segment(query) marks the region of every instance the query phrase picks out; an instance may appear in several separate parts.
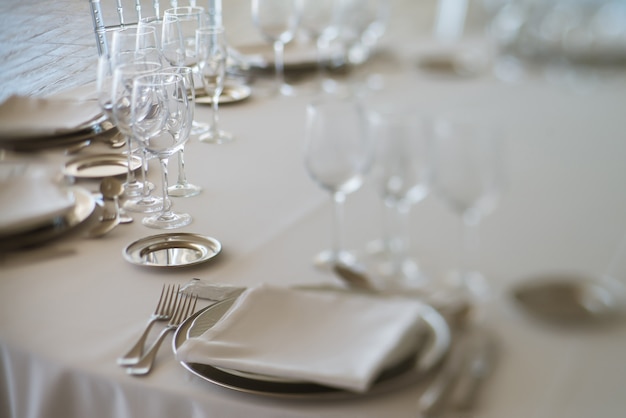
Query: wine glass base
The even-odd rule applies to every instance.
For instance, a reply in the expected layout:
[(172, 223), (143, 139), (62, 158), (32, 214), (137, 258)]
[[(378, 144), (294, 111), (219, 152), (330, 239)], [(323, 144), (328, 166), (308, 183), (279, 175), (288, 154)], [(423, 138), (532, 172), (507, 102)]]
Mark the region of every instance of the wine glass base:
[(418, 263), (414, 259), (407, 257), (401, 260), (397, 260), (393, 251), (385, 240), (380, 239), (372, 241), (367, 244), (367, 254), (365, 262), (368, 270), (372, 272), (372, 275), (379, 278), (383, 282), (385, 287), (392, 288), (419, 289), (424, 289), (430, 285), (432, 281), (420, 268)]
[(210, 125), (206, 123), (197, 122), (198, 121), (192, 121), (192, 128), (190, 132), (190, 135), (202, 135), (207, 133), (210, 129)]
[(332, 269), (334, 265), (341, 264), (349, 267), (351, 266), (355, 266), (357, 262), (357, 257), (353, 253), (346, 251), (341, 251), (338, 253), (334, 251), (330, 250), (325, 250), (317, 254), (314, 258), (314, 265), (318, 268), (328, 270)]
[(184, 213), (177, 213), (171, 212), (168, 214), (160, 214), (153, 216), (147, 217), (142, 220), (142, 224), (148, 227), (156, 229), (173, 229), (182, 227), (188, 225), (193, 221), (191, 215)]
[(217, 133), (209, 132), (200, 136), (199, 139), (200, 142), (215, 144), (221, 144), (225, 143), (230, 142), (235, 138), (231, 133), (220, 130), (218, 130)]
[(128, 200), (124, 202), (123, 206), (124, 210), (132, 212), (143, 213), (153, 213), (161, 211), (163, 207), (162, 199), (150, 196), (151, 197), (142, 198), (134, 200)]
[(168, 188), (168, 195), (172, 197), (190, 197), (198, 195), (202, 190), (201, 186), (194, 185), (186, 182), (184, 183), (178, 183)]

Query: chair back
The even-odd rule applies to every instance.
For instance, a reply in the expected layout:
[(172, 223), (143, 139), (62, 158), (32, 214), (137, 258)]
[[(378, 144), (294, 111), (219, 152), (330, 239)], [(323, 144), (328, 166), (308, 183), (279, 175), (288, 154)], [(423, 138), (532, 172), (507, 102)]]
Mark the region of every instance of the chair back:
[[(172, 7), (179, 7), (179, 0), (164, 0), (162, 6), (160, 0), (89, 0), (94, 32), (99, 56), (104, 56), (109, 54), (109, 41), (106, 35), (112, 31), (129, 27), (136, 27), (139, 21), (144, 17), (150, 17), (152, 16), (161, 17), (163, 10)], [(196, 4), (196, 0), (189, 0), (180, 2), (193, 6)]]

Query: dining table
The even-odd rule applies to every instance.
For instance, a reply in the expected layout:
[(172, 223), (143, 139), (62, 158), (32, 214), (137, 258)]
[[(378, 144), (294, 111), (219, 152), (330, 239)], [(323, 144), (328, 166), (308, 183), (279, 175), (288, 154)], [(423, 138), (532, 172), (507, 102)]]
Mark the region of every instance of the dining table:
[[(381, 390), (335, 396), (251, 393), (197, 376), (176, 360), (170, 333), (158, 353), (150, 375), (130, 376), (116, 361), (140, 336), (164, 285), (184, 285), (196, 278), (207, 284), (249, 287), (258, 285), (346, 287), (334, 272), (314, 266), (313, 255), (331, 244), (332, 198), (308, 176), (303, 158), (307, 104), (316, 97), (306, 92), (289, 97), (266, 94), (251, 81), (251, 97), (219, 106), (220, 127), (233, 133), (235, 140), (222, 144), (205, 143), (192, 136), (185, 146), (186, 179), (203, 188), (198, 196), (172, 199), (174, 209), (192, 214), (192, 224), (168, 232), (144, 227), (141, 214), (133, 213), (134, 222), (120, 225), (100, 238), (87, 238), (88, 229), (97, 221), (96, 213), (60, 236), (35, 246), (0, 252), (0, 416), (13, 418), (250, 417), (419, 417), (418, 401), (430, 379), (412, 381)], [(557, 73), (538, 68), (515, 80), (504, 80), (492, 71), (497, 51), (484, 31), (486, 17), (478, 0), (470, 2), (463, 35), (452, 42), (438, 40), (433, 31), (437, 3), (433, 0), (391, 0), (387, 28), (366, 61), (338, 76), (365, 104), (408, 104), (417, 117), (435, 117), (451, 110), (483, 115), (501, 134), (502, 187), (496, 208), (481, 221), (477, 265), (490, 286), (482, 324), (497, 340), (497, 358), (472, 411), (452, 412), (448, 416), (482, 418), (622, 417), (626, 408), (626, 328), (625, 321), (564, 326), (544, 321), (523, 311), (511, 295), (514, 286), (553, 274), (599, 278), (608, 273), (626, 286), (626, 138), (626, 73), (623, 66), (574, 65)], [(95, 95), (97, 49), (87, 0), (0, 2), (0, 101), (15, 95), (37, 97)], [(411, 240), (411, 254), (434, 283), (441, 282), (459, 260), (461, 220), (433, 191), (412, 207), (407, 227)], [(164, 232), (194, 233), (220, 241), (221, 251), (203, 263), (171, 268), (132, 264), (123, 253), (130, 243)], [(347, 196), (344, 215), (345, 247), (364, 257), (370, 242), (383, 236), (382, 205), (375, 183), (366, 177), (362, 188)], [(223, 19), (229, 45), (235, 47), (263, 41), (252, 24), (248, 0), (223, 1)], [(71, 154), (61, 147), (26, 153), (0, 149), (0, 160), (43, 161), (62, 167), (73, 158), (105, 152), (122, 152), (99, 142)], [(471, 73), (423, 65), (422, 58), (434, 51), (443, 54), (472, 50), (482, 58)], [(100, 180), (74, 178), (71, 185), (97, 194)], [(195, 103), (195, 120), (210, 122), (211, 106)], [(157, 161), (149, 160), (148, 178), (159, 183)], [(164, 322), (155, 325), (148, 339), (153, 341)], [(175, 181), (177, 170), (173, 156), (170, 181)], [(198, 309), (209, 306), (209, 300), (198, 299)], [(114, 10), (114, 2), (102, 2), (102, 6)], [(296, 333), (284, 344), (299, 340)]]

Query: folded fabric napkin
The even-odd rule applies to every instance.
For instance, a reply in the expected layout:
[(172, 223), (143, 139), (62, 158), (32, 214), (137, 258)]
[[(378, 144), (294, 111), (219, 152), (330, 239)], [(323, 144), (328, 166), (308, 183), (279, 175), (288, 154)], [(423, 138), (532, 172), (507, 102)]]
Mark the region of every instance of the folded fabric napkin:
[(261, 285), (244, 291), (227, 312), (215, 325), (200, 336), (186, 340), (177, 351), (178, 361), (204, 364), (246, 372), (319, 384), (357, 392), (366, 391), (385, 367), (395, 364), (414, 352), (419, 338), (421, 303), (401, 298), (382, 298), (338, 292), (318, 292)]
[(29, 230), (66, 213), (74, 207), (74, 197), (52, 179), (47, 168), (26, 164), (0, 163), (0, 237)]
[(71, 133), (87, 127), (103, 114), (97, 100), (75, 100), (64, 98), (44, 98), (20, 96), (15, 95), (10, 97), (0, 105), (0, 140), (40, 137)]

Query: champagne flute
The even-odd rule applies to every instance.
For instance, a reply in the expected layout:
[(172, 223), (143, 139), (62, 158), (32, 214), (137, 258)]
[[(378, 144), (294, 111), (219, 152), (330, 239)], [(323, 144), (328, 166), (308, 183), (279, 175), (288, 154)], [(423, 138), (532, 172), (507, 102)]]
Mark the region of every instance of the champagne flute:
[(284, 95), (293, 95), (294, 91), (293, 87), (285, 83), (284, 72), (284, 46), (293, 40), (296, 34), (298, 28), (301, 12), (301, 7), (300, 0), (252, 0), (251, 9), (253, 22), (261, 34), (267, 41), (272, 43), (274, 52), (274, 61), (277, 91)]
[[(196, 43), (196, 30), (206, 25), (208, 16), (204, 8), (196, 6), (185, 6), (183, 7), (175, 7), (165, 10), (163, 18), (162, 37), (162, 48), (164, 56), (172, 66), (180, 66), (191, 67), (194, 74), (198, 75), (198, 61)], [(193, 120), (191, 135), (202, 135), (207, 133), (210, 128), (209, 124)], [(194, 84), (198, 84), (194, 80)]]
[(203, 142), (221, 144), (233, 140), (233, 135), (218, 128), (218, 117), (219, 99), (224, 87), (226, 72), (227, 46), (225, 40), (223, 27), (204, 27), (196, 30), (196, 41), (198, 65), (199, 71), (205, 91), (212, 98), (211, 102), (212, 108), (212, 122), (209, 124), (210, 128), (207, 133), (200, 135), (199, 140)]
[(475, 252), (478, 248), (478, 228), (483, 217), (493, 211), (498, 200), (503, 174), (501, 154), (496, 130), (477, 121), (446, 117), (438, 119), (434, 125), (434, 165), (433, 190), (461, 219), (463, 225), (461, 259), (457, 270), (449, 277), (452, 285), (477, 302), (488, 296), (489, 288), (485, 279), (476, 267)]
[(372, 162), (373, 148), (372, 139), (365, 131), (365, 120), (362, 109), (353, 100), (342, 98), (331, 97), (317, 100), (307, 105), (304, 157), (305, 166), (311, 178), (321, 187), (330, 193), (334, 206), (333, 238), (331, 249), (322, 252), (315, 257), (315, 264), (320, 267), (331, 267), (336, 264), (354, 265), (355, 256), (343, 248), (343, 204), (349, 194), (359, 189)]
[[(202, 188), (189, 182), (186, 175), (184, 157), (184, 147), (183, 145), (177, 153), (178, 159), (178, 175), (176, 184), (168, 187), (168, 192), (169, 196), (178, 197), (191, 197), (197, 195), (201, 192)], [(189, 124), (192, 125), (194, 115), (195, 97), (195, 90), (192, 69), (189, 67), (170, 67), (160, 71), (163, 73), (177, 74), (181, 76), (188, 92), (189, 108), (188, 114), (190, 118)]]
[[(161, 64), (156, 62), (147, 62), (140, 60), (139, 61), (118, 65), (114, 70), (111, 98), (112, 100), (112, 111), (116, 125), (121, 132), (126, 135), (130, 154), (134, 151), (134, 146), (138, 145), (132, 128), (131, 109), (131, 101), (133, 80), (139, 76), (155, 72), (161, 69)], [(162, 202), (150, 194), (150, 188), (144, 179), (144, 183), (141, 194), (138, 198), (125, 200), (123, 207), (127, 210), (146, 213), (157, 211), (161, 209)], [(143, 175), (145, 180), (145, 161), (147, 161), (147, 156), (145, 152), (141, 152), (144, 163)]]
[(408, 218), (412, 206), (426, 197), (429, 193), (431, 174), (431, 143), (426, 123), (414, 112), (393, 106), (381, 111), (374, 111), (369, 114), (368, 121), (369, 132), (376, 140), (376, 151), (373, 175), (383, 202), (385, 212), (383, 238), (370, 245), (372, 259), (376, 272), (384, 278), (389, 286), (410, 287), (422, 287), (427, 283), (428, 279), (419, 268), (417, 263), (410, 255), (410, 240), (408, 232)]
[(192, 220), (191, 215), (184, 213), (176, 213), (171, 210), (171, 202), (168, 196), (167, 189), (168, 180), (167, 173), (169, 157), (178, 151), (188, 139), (191, 126), (190, 110), (186, 86), (181, 75), (168, 73), (152, 73), (136, 77), (133, 81), (132, 97), (130, 104), (131, 111), (132, 129), (142, 148), (148, 153), (158, 158), (161, 166), (162, 211), (155, 215), (144, 218), (142, 223), (148, 227), (162, 229), (173, 229), (188, 225)]

